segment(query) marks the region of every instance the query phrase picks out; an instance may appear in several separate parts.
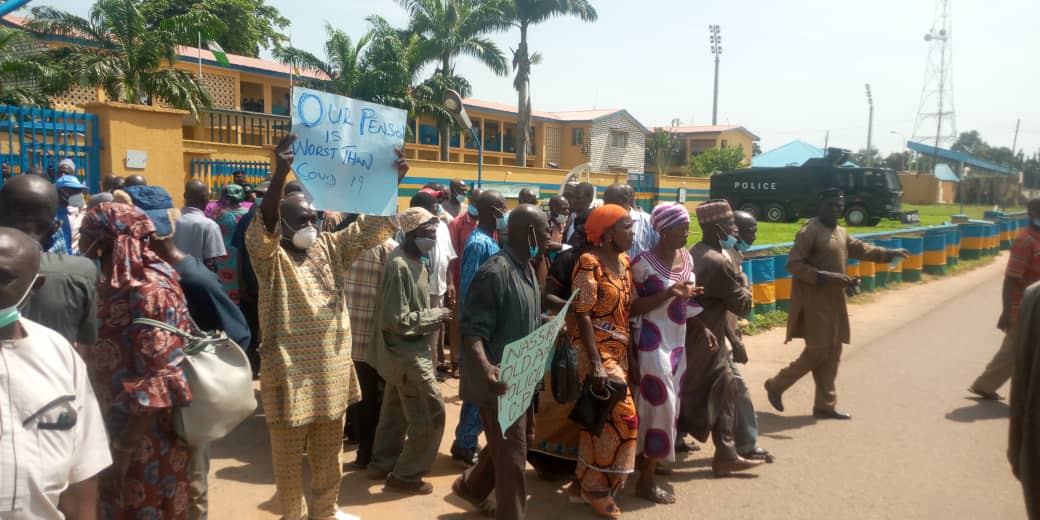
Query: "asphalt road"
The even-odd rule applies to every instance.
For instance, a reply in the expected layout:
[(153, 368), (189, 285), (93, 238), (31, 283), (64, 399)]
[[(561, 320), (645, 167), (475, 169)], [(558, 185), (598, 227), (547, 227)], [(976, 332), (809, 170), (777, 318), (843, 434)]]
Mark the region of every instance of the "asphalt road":
[[(754, 472), (717, 480), (710, 473), (711, 446), (678, 461), (674, 475), (661, 478), (679, 496), (677, 505), (657, 506), (633, 497), (630, 485), (619, 502), (626, 518), (722, 519), (878, 518), (1025, 519), (1021, 489), (1011, 474), (1006, 458), (1008, 408), (1005, 403), (977, 402), (964, 391), (1000, 344), (1001, 333), (994, 328), (999, 310), (999, 291), (1006, 254), (991, 265), (957, 276), (886, 292), (852, 308), (853, 344), (846, 347), (838, 383), (840, 408), (853, 414), (853, 421), (815, 421), (811, 416), (813, 384), (809, 376), (785, 394), (786, 414), (775, 413), (767, 403), (761, 383), (800, 352), (801, 342), (784, 345), (782, 329), (749, 338), (751, 363), (745, 370), (758, 411), (762, 446), (776, 454), (777, 462)], [(210, 479), (211, 517), (218, 519), (276, 518), (268, 435), (259, 414), (214, 446)], [(445, 498), (458, 471), (447, 454), (458, 415), (457, 386), (449, 381), (442, 389), (448, 403), (448, 428), (431, 479), (435, 494), (417, 498), (381, 492), (381, 485), (365, 480), (363, 473), (348, 471), (344, 478), (340, 498), (341, 509), (366, 519), (476, 518)], [(529, 469), (529, 519), (594, 518), (583, 505), (569, 505), (558, 486), (540, 482)], [(346, 452), (341, 460), (353, 461), (353, 453)]]

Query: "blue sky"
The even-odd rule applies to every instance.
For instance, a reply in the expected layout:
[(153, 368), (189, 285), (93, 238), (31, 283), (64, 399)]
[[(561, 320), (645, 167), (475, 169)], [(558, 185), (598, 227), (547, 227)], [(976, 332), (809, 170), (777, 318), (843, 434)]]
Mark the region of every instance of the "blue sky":
[[(927, 49), (923, 36), (932, 25), (933, 0), (876, 0), (865, 2), (824, 0), (707, 2), (699, 0), (593, 0), (600, 21), (588, 25), (575, 18), (556, 19), (531, 30), (530, 46), (544, 55), (543, 63), (532, 70), (532, 99), (536, 110), (574, 110), (592, 108), (626, 108), (647, 126), (666, 125), (675, 117), (687, 124), (711, 124), (713, 58), (709, 50), (707, 25), (721, 24), (724, 50), (721, 66), (719, 124), (741, 124), (760, 136), (766, 150), (800, 138), (821, 147), (829, 130), (831, 144), (856, 150), (865, 147), (868, 111), (863, 84), (871, 82), (875, 104), (874, 145), (884, 153), (902, 149), (902, 135), (911, 136), (922, 88)], [(1016, 119), (1023, 119), (1018, 145), (1029, 153), (1040, 148), (1040, 105), (1036, 94), (1040, 80), (1035, 53), (1040, 50), (1040, 3), (1035, 0), (954, 0), (953, 5), (954, 88), (957, 131), (977, 129), (990, 144), (1011, 146)], [(406, 13), (392, 0), (267, 0), (293, 22), (289, 31), (296, 46), (320, 53), (326, 20), (355, 36), (365, 32), (365, 16), (376, 12), (398, 26), (407, 23)], [(455, 69), (471, 81), (475, 97), (510, 104), (517, 103), (510, 77), (499, 77), (467, 58), (461, 58)], [(31, 5), (50, 5), (82, 14), (89, 8), (88, 0), (37, 0)], [(508, 56), (519, 37), (515, 30), (491, 36)]]

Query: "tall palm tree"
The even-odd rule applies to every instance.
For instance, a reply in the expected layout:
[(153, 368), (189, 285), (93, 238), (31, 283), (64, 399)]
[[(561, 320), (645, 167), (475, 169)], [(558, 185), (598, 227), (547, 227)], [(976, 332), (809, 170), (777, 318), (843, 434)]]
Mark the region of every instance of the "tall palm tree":
[(109, 99), (125, 103), (153, 105), (161, 100), (176, 108), (188, 110), (196, 117), (199, 110), (211, 106), (211, 98), (194, 74), (174, 69), (170, 66), (177, 61), (175, 34), (187, 32), (188, 18), (169, 17), (160, 29), (149, 29), (145, 18), (140, 11), (136, 0), (97, 0), (85, 18), (49, 7), (34, 7), (28, 25), (32, 30), (64, 37), (83, 42), (74, 52), (64, 52), (61, 64), (75, 82), (83, 86), (103, 88)]
[(370, 40), (370, 34), (365, 34), (355, 42), (348, 34), (326, 22), (327, 39), (324, 48), (326, 59), (322, 60), (310, 52), (293, 47), (276, 48), (273, 53), (276, 59), (296, 67), (319, 71), (326, 78), (318, 79), (304, 79), (300, 81), (306, 86), (317, 88), (336, 94), (361, 99), (368, 99), (368, 92), (364, 92), (368, 82), (368, 71), (362, 61), (365, 49)]
[[(442, 86), (456, 78), (454, 71), (454, 59), (461, 55), (473, 57), (488, 67), (498, 75), (508, 74), (508, 67), (505, 57), (496, 44), (485, 36), (490, 33), (508, 28), (509, 24), (499, 2), (479, 0), (397, 0), (410, 14), (410, 30), (422, 38), (423, 63), (437, 63), (435, 75), (439, 73), (441, 78), (439, 82)], [(440, 160), (449, 160), (450, 121), (439, 121)]]
[(540, 55), (530, 53), (527, 38), (529, 27), (559, 16), (570, 15), (577, 16), (584, 21), (589, 22), (596, 21), (599, 15), (588, 0), (504, 0), (505, 7), (512, 24), (520, 29), (520, 42), (517, 49), (513, 52), (513, 67), (516, 72), (514, 87), (518, 93), (518, 130), (516, 134), (516, 165), (526, 166), (527, 161), (529, 132), (525, 130), (530, 128), (531, 101), (530, 96), (530, 77), (531, 65), (539, 61)]
[(646, 155), (648, 160), (654, 164), (656, 172), (660, 176), (668, 175), (670, 168), (678, 162), (682, 154), (683, 142), (672, 132), (662, 128), (656, 128), (653, 132), (646, 140)]
[(19, 52), (23, 45), (32, 42), (32, 36), (24, 31), (4, 27), (0, 27), (0, 104), (23, 106), (51, 106), (50, 96), (67, 89), (68, 79), (62, 68), (56, 67), (45, 53), (29, 55)]

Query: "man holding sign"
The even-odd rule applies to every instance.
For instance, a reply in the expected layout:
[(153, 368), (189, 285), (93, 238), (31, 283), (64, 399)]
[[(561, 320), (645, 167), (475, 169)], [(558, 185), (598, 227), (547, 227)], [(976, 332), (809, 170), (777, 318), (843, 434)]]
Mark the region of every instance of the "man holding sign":
[(525, 410), (512, 425), (504, 430), (499, 424), (498, 396), (506, 395), (509, 389), (499, 378), (499, 366), (506, 346), (531, 334), (540, 326), (540, 291), (530, 260), (544, 252), (548, 238), (548, 224), (543, 211), (531, 205), (521, 205), (510, 213), (508, 228), (509, 240), (501, 251), (485, 262), (476, 273), (463, 305), (461, 327), (462, 341), (460, 394), (463, 400), (478, 405), (488, 444), (479, 455), (477, 464), (465, 472), (453, 485), (453, 492), (479, 509), (487, 510), (489, 493), (494, 489), (497, 505), (496, 518), (513, 520), (525, 518), (527, 492), (524, 473), (530, 410)]
[[(363, 252), (383, 242), (395, 228), (394, 217), (361, 217), (340, 232), (318, 234), (316, 212), (301, 193), (281, 198), (293, 162), (296, 135), (289, 135), (281, 141), (274, 152), (276, 165), (269, 190), (247, 232), (246, 244), (259, 284), (259, 315), (263, 340), (261, 371), (262, 402), (270, 432), (275, 483), (284, 518), (294, 520), (309, 518), (302, 487), (302, 459), (305, 448), (310, 462), (312, 499), (309, 519), (349, 518), (335, 507), (342, 477), (339, 456), (342, 444), (343, 418), (347, 405), (360, 399), (360, 392), (351, 357), (351, 331), (342, 282), (351, 263)], [(396, 168), (397, 184), (409, 169), (399, 150), (397, 162), (387, 161)]]

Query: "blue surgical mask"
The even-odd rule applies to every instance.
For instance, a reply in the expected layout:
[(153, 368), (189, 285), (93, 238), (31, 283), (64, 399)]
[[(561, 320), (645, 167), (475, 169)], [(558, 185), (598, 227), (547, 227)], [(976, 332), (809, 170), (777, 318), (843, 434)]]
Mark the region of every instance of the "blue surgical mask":
[(533, 246), (529, 246), (529, 254), (531, 258), (534, 258), (538, 256), (540, 251), (539, 247), (537, 245)]
[(496, 229), (503, 230), (507, 229), (508, 225), (508, 212), (500, 217), (496, 218)]
[(474, 204), (470, 203), (468, 206), (467, 211), (470, 216), (474, 217), (478, 217), (479, 212), (477, 208)]
[(731, 235), (727, 235), (725, 239), (720, 240), (720, 246), (724, 249), (735, 249), (736, 245), (738, 241), (737, 238)]
[(466, 200), (466, 195), (462, 194), (457, 194), (455, 197), (456, 201), (461, 204), (462, 203)]
[(735, 245), (735, 248), (738, 252), (743, 253), (747, 251), (751, 246), (746, 242), (742, 239)]
[(6, 308), (0, 309), (0, 328), (4, 328), (20, 320), (20, 308), (25, 299), (28, 297), (39, 275), (37, 274), (30, 283), (21, 298), (13, 305)]

